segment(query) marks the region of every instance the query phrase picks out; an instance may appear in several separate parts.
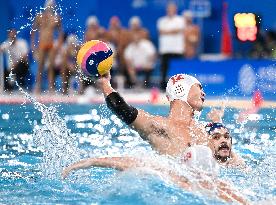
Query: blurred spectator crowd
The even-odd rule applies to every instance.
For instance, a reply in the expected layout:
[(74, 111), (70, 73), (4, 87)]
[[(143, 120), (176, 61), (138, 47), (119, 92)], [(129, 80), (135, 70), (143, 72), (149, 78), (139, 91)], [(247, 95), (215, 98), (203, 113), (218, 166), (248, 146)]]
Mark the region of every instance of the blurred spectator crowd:
[[(77, 53), (82, 43), (93, 40), (101, 40), (109, 44), (115, 54), (115, 59), (112, 70), (112, 83), (115, 88), (151, 88), (154, 86), (162, 90), (165, 90), (167, 79), (169, 64), (171, 60), (176, 58), (191, 59), (198, 57), (198, 48), (200, 44), (201, 35), (199, 26), (193, 22), (193, 13), (188, 10), (183, 11), (181, 15), (178, 15), (177, 6), (173, 3), (168, 3), (166, 10), (166, 14), (157, 20), (156, 25), (158, 32), (158, 42), (157, 47), (152, 41), (149, 33), (138, 16), (131, 17), (127, 28), (122, 27), (120, 20), (117, 16), (110, 17), (108, 28), (103, 28), (96, 16), (88, 16), (86, 23), (86, 27), (83, 38), (83, 42), (81, 42), (76, 34), (64, 34), (62, 24), (62, 19), (55, 11), (55, 2), (52, 0), (46, 0), (45, 5), (45, 10), (37, 15), (33, 23), (31, 34), (31, 45), (28, 45), (27, 41), (16, 36), (17, 32), (15, 29), (8, 30), (8, 39), (0, 45), (0, 52), (6, 53), (8, 57), (4, 74), (5, 78), (5, 90), (12, 90), (16, 88), (12, 79), (16, 79), (19, 85), (39, 95), (44, 89), (52, 93), (57, 91), (57, 75), (61, 80), (60, 92), (64, 94), (69, 94), (73, 92), (83, 94), (88, 86), (95, 86), (92, 80), (80, 77), (80, 73), (76, 63), (76, 59)], [(275, 48), (276, 44), (275, 33), (267, 33), (264, 37), (255, 42), (254, 46), (250, 54), (253, 58), (268, 57), (275, 58), (276, 54)], [(30, 50), (36, 63), (35, 84), (31, 85), (27, 82), (30, 77), (30, 64), (28, 56)], [(157, 81), (152, 79), (154, 70), (159, 70)], [(49, 82), (45, 83), (44, 75)], [(48, 85), (45, 89), (44, 84)]]
[(250, 57), (256, 59), (275, 59), (276, 57), (276, 32), (272, 31), (268, 31), (264, 33), (260, 33), (257, 39), (254, 43), (252, 48), (249, 54)]
[[(200, 32), (198, 26), (193, 24), (191, 11), (185, 11), (182, 16), (177, 14), (177, 6), (173, 3), (168, 3), (167, 8), (166, 15), (158, 19), (157, 24), (159, 34), (158, 51), (151, 39), (148, 30), (144, 28), (140, 18), (136, 16), (131, 17), (127, 28), (122, 27), (120, 20), (117, 16), (111, 17), (108, 28), (103, 28), (96, 16), (88, 16), (86, 23), (86, 29), (84, 33), (83, 42), (81, 42), (76, 34), (64, 34), (62, 24), (62, 19), (55, 11), (55, 2), (52, 0), (46, 0), (44, 7), (46, 9), (37, 15), (33, 23), (31, 34), (31, 45), (28, 45), (27, 41), (16, 36), (17, 32), (15, 29), (8, 30), (8, 39), (1, 44), (0, 51), (6, 53), (8, 57), (4, 74), (5, 78), (5, 90), (12, 90), (16, 88), (12, 79), (16, 79), (19, 85), (32, 91), (37, 94), (41, 93), (45, 88), (44, 84), (47, 84), (46, 90), (52, 93), (57, 90), (56, 82), (57, 76), (60, 76), (61, 82), (61, 92), (66, 95), (76, 89), (79, 94), (83, 93), (88, 86), (95, 86), (92, 80), (80, 77), (76, 63), (76, 57), (81, 44), (87, 41), (94, 40), (101, 40), (109, 44), (115, 54), (115, 59), (112, 70), (112, 83), (114, 87), (125, 88), (151, 88), (155, 86), (165, 89), (165, 85), (169, 63), (172, 58), (194, 58), (197, 54), (197, 49), (200, 37)], [(31, 52), (36, 63), (35, 84), (29, 86), (28, 81), (31, 62), (29, 62), (28, 54)], [(160, 77), (158, 77), (158, 82), (153, 83), (152, 79), (152, 75), (157, 64), (160, 59)], [(44, 75), (49, 82), (45, 83)]]

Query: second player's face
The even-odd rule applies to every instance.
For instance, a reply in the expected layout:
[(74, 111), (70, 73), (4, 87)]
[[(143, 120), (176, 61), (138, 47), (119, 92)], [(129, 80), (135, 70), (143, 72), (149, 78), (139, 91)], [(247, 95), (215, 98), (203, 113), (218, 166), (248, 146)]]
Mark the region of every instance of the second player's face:
[(210, 141), (211, 147), (216, 158), (222, 159), (223, 161), (231, 156), (231, 149), (232, 145), (231, 141), (231, 137), (227, 129), (225, 128), (217, 128), (211, 133), (210, 137)]

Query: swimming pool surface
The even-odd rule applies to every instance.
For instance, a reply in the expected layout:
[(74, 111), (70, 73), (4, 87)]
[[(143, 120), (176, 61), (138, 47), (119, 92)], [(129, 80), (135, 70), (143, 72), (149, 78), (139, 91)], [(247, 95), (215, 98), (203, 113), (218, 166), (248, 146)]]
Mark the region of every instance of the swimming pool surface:
[[(141, 139), (138, 134), (123, 124), (103, 105), (58, 104), (53, 105), (33, 104), (22, 104), (20, 105), (0, 105), (0, 203), (7, 204), (224, 204), (220, 201), (201, 194), (193, 194), (185, 191), (157, 176), (149, 174), (144, 175), (133, 171), (129, 171), (120, 173), (112, 169), (102, 168), (93, 168), (74, 172), (67, 180), (61, 180), (60, 174), (63, 167), (82, 158), (103, 155), (115, 156), (151, 151), (149, 145)], [(236, 124), (235, 117), (239, 110), (233, 109), (226, 109), (224, 121), (231, 130), (235, 144), (234, 149), (245, 158), (247, 163), (252, 169), (246, 174), (238, 170), (222, 169), (220, 175), (224, 179), (231, 180), (237, 189), (257, 204), (261, 204), (262, 200), (270, 199), (276, 196), (276, 165), (275, 161), (276, 155), (275, 137), (276, 127), (276, 114), (274, 109), (262, 109), (258, 116), (259, 120), (251, 121), (243, 125)], [(166, 115), (170, 109), (166, 106), (140, 105), (139, 107), (153, 114)], [(200, 120), (204, 121), (206, 114), (211, 108), (204, 108)]]

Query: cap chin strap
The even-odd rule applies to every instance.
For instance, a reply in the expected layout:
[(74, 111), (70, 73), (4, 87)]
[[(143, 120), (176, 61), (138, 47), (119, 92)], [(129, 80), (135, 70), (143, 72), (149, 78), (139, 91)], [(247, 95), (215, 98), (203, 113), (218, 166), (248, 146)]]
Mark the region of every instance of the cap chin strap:
[(195, 110), (194, 109), (188, 102), (187, 99), (183, 96), (182, 97), (178, 97), (171, 99), (170, 97), (169, 100), (171, 102), (175, 100), (180, 100), (186, 103), (193, 111), (194, 112), (199, 112)]
[(176, 100), (180, 100), (184, 102), (195, 112), (194, 108), (189, 104), (187, 99), (188, 95), (187, 97), (183, 96), (182, 97), (176, 98), (171, 101)]
[(184, 102), (192, 109), (193, 113), (194, 119), (199, 120), (199, 118), (201, 115), (201, 111), (198, 111), (193, 108), (188, 102), (183, 99), (179, 98), (181, 99), (174, 99), (176, 100), (180, 100)]
[(196, 118), (198, 121), (201, 114), (201, 111), (198, 111), (193, 108), (187, 101), (187, 100), (180, 98), (179, 100), (183, 101), (184, 102), (192, 109), (195, 120)]
[(180, 98), (178, 99), (184, 102), (193, 110), (194, 110), (190, 104), (188, 103), (187, 99), (184, 99)]

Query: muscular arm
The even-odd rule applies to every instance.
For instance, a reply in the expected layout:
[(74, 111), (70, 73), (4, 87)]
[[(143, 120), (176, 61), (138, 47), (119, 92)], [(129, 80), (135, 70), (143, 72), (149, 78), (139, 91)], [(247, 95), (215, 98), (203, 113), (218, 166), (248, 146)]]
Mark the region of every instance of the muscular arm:
[(71, 165), (64, 169), (62, 173), (62, 177), (65, 178), (66, 178), (71, 171), (76, 170), (83, 169), (87, 169), (91, 167), (98, 167), (113, 168), (121, 171), (141, 165), (138, 160), (133, 159), (135, 158), (127, 157), (108, 157), (104, 158), (90, 158), (82, 160)]
[[(157, 171), (161, 171), (163, 174), (167, 174), (170, 178), (173, 183), (182, 188), (189, 191), (193, 190), (190, 182), (186, 178), (175, 173), (173, 171), (165, 170), (156, 164), (149, 163), (143, 162), (137, 159), (130, 157), (107, 157), (105, 158), (90, 158), (82, 160), (69, 166), (63, 170), (62, 175), (63, 179), (67, 177), (71, 171), (76, 170), (82, 169), (86, 169), (92, 167), (98, 167), (113, 168), (122, 171), (132, 168), (139, 167), (145, 167), (150, 168)], [(242, 204), (247, 204), (247, 202), (237, 191), (233, 189), (226, 183), (221, 181), (217, 181), (217, 187), (216, 185), (217, 193), (218, 197), (223, 200), (227, 202), (231, 202), (236, 201)], [(213, 185), (209, 182), (203, 181), (204, 182), (199, 182), (201, 187), (205, 189), (214, 189)]]
[[(140, 136), (144, 139), (149, 141), (151, 144), (155, 141), (154, 145), (156, 146), (160, 140), (152, 139), (155, 138), (160, 138), (163, 136), (167, 136), (166, 132), (165, 123), (162, 123), (162, 118), (160, 117), (153, 116), (146, 112), (140, 109), (139, 108), (136, 118), (129, 125), (139, 132)], [(102, 76), (100, 79), (100, 85), (102, 89), (103, 93), (105, 97), (109, 96), (112, 93), (116, 91), (111, 87), (110, 82), (110, 74), (105, 75), (107, 76)], [(164, 139), (167, 140), (169, 139)]]

